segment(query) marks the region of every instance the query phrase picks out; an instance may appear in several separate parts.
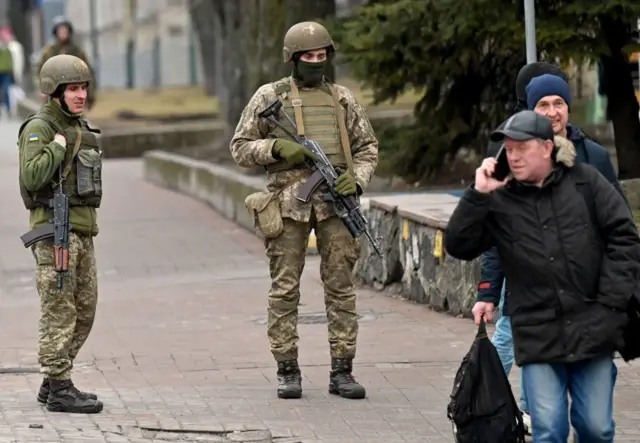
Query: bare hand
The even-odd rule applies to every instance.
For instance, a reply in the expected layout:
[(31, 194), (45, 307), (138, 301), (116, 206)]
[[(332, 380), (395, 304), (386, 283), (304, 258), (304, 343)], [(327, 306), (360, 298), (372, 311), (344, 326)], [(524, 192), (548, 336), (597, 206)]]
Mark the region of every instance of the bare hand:
[(511, 176), (507, 176), (503, 181), (498, 181), (491, 176), (494, 172), (498, 161), (492, 157), (484, 159), (480, 167), (476, 169), (475, 178), (475, 188), (478, 192), (485, 193), (489, 193), (505, 185), (510, 180)]
[(490, 302), (476, 302), (472, 310), (474, 318), (475, 325), (479, 325), (483, 316), (486, 322), (491, 323), (493, 319), (494, 304)]
[(64, 136), (59, 133), (54, 136), (54, 140), (64, 147), (66, 147), (67, 144), (66, 139)]

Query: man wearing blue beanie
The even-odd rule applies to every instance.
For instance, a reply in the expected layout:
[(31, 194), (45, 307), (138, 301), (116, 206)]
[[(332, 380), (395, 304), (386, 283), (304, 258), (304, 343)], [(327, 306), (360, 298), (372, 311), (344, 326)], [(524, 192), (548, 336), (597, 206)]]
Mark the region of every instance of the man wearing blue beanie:
[(570, 140), (575, 145), (578, 163), (588, 163), (594, 167), (614, 185), (618, 191), (624, 196), (623, 192), (618, 182), (608, 151), (602, 146), (587, 138), (581, 130), (569, 123), (569, 115), (571, 103), (571, 95), (569, 85), (560, 77), (549, 73), (533, 78), (526, 87), (527, 103), (529, 109), (546, 116), (552, 121), (554, 133)]

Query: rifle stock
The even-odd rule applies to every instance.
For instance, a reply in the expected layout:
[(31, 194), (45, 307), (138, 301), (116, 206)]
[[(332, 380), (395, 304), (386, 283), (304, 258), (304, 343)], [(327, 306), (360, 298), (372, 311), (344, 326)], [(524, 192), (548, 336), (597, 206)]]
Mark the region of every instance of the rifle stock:
[(296, 199), (307, 204), (310, 200), (312, 195), (325, 180), (325, 179), (320, 170), (316, 170), (307, 180), (302, 186), (299, 190)]

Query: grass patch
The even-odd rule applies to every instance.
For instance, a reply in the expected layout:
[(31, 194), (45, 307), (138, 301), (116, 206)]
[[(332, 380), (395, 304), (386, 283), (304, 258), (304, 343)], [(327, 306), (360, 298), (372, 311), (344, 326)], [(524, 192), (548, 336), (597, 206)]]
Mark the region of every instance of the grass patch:
[(640, 210), (635, 210), (633, 213), (633, 217), (636, 224), (640, 229)]
[(406, 110), (411, 111), (423, 94), (413, 90), (405, 92), (404, 94), (398, 97), (394, 103), (387, 102), (381, 103), (375, 106), (371, 104), (373, 97), (372, 91), (367, 89), (363, 89), (358, 82), (350, 78), (338, 79), (337, 83), (348, 88), (353, 92), (360, 104), (364, 106), (369, 113), (392, 110)]
[(170, 115), (180, 115), (189, 116), (210, 113), (217, 113), (219, 108), (218, 102), (215, 97), (206, 97), (202, 86), (186, 86), (184, 87), (170, 87), (157, 90), (124, 89), (120, 90), (104, 90), (98, 91), (96, 103), (93, 109), (87, 114), (88, 118), (96, 121), (117, 120), (120, 113), (126, 112), (148, 117), (160, 117)]
[[(185, 117), (208, 114), (217, 114), (219, 110), (219, 103), (216, 97), (207, 97), (202, 86), (185, 86), (183, 87), (169, 87), (156, 90), (125, 89), (105, 90), (99, 90), (95, 106), (87, 115), (89, 119), (101, 122), (119, 120), (119, 114), (128, 113), (151, 118), (160, 118), (173, 115)], [(349, 78), (339, 79), (338, 83), (351, 89), (361, 104), (370, 112), (394, 110), (404, 110), (411, 111), (420, 96), (414, 92), (409, 92), (403, 95), (394, 103), (385, 103), (375, 106), (371, 106), (372, 96), (371, 91), (362, 89), (357, 82)]]

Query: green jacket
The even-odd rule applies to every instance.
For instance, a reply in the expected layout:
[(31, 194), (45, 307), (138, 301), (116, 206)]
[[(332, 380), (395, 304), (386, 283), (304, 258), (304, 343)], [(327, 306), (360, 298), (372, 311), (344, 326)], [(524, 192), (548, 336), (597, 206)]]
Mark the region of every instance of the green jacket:
[[(55, 131), (47, 122), (36, 118), (26, 125), (19, 139), (20, 179), (28, 191), (36, 192), (47, 186), (54, 179), (60, 165), (64, 160), (67, 148), (54, 141)], [(69, 208), (69, 221), (72, 226), (72, 231), (86, 235), (94, 236), (98, 234), (97, 213), (96, 208), (84, 206), (74, 206)], [(53, 215), (52, 210), (45, 208), (37, 208), (30, 211), (30, 229), (34, 229), (49, 222)], [(70, 122), (74, 117), (66, 112), (54, 102), (50, 100), (43, 107), (44, 112), (49, 113), (61, 121)]]
[(10, 73), (8, 74), (13, 74), (13, 60), (11, 50), (5, 46), (4, 48), (0, 48), (0, 73), (5, 74)]

